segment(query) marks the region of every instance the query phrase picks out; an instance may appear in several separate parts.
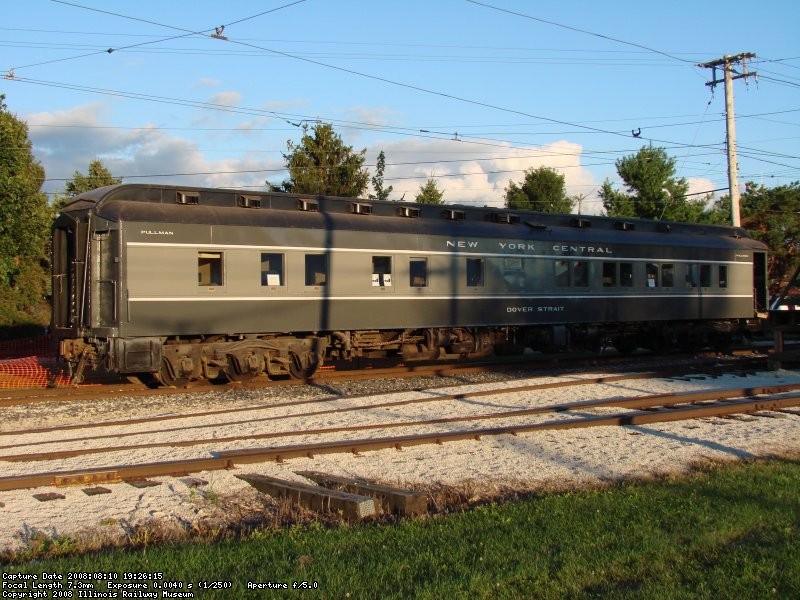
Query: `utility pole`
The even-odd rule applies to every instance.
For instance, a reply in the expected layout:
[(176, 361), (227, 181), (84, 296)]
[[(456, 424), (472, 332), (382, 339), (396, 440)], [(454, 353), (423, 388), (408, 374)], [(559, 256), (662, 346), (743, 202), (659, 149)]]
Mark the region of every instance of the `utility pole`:
[[(734, 226), (740, 226), (740, 198), (738, 184), (738, 168), (736, 156), (736, 146), (735, 123), (733, 91), (733, 80), (745, 78), (752, 76), (757, 76), (757, 72), (747, 72), (747, 60), (755, 58), (755, 53), (741, 53), (734, 56), (726, 55), (722, 58), (697, 65), (701, 67), (712, 69), (712, 80), (705, 84), (713, 89), (719, 83), (724, 82), (726, 117), (726, 139), (728, 168), (729, 190), (731, 201), (731, 221)], [(733, 64), (742, 64), (742, 72), (734, 71)], [(717, 70), (720, 66), (723, 70), (723, 79), (718, 79)]]

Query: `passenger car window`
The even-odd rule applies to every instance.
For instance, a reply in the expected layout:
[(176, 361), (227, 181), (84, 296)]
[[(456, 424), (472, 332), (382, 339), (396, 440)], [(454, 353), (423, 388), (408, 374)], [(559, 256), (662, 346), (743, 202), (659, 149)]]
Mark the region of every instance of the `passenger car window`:
[(198, 252), (198, 286), (223, 286), (223, 252)]
[(698, 281), (698, 270), (697, 265), (687, 265), (686, 275), (685, 279), (687, 287), (697, 287)]
[(305, 256), (305, 286), (323, 286), (327, 285), (328, 279), (328, 272), (327, 256), (323, 254), (309, 254)]
[(674, 287), (674, 264), (664, 264), (661, 266), (662, 282), (661, 282), (663, 287)]
[(719, 282), (719, 288), (727, 288), (727, 265), (720, 265), (718, 270)]
[(616, 263), (610, 262), (603, 262), (603, 273), (602, 278), (604, 287), (613, 287), (617, 285), (617, 267)]
[(570, 284), (570, 265), (569, 261), (563, 260), (558, 260), (554, 263), (556, 287), (568, 287)]
[(646, 286), (649, 288), (654, 288), (659, 287), (659, 268), (657, 264), (651, 263), (646, 263)]
[(373, 256), (372, 259), (373, 264), (372, 273), (372, 286), (377, 287), (389, 287), (392, 285), (391, 272), (391, 256)]
[(576, 287), (588, 287), (589, 283), (589, 264), (585, 261), (575, 261), (572, 266), (572, 284)]
[(483, 259), (467, 258), (466, 261), (466, 283), (468, 287), (480, 287), (484, 286), (484, 263)]
[(633, 263), (620, 263), (620, 285), (624, 287), (632, 287), (634, 283), (633, 270)]
[(503, 258), (503, 279), (506, 285), (507, 291), (517, 291), (525, 289), (526, 285), (526, 278), (522, 258)]
[(283, 275), (284, 269), (284, 258), (283, 254), (277, 253), (261, 253), (261, 286), (279, 286), (284, 285), (284, 279)]
[(409, 283), (410, 287), (428, 287), (428, 266), (426, 258), (411, 258), (409, 262)]
[(711, 287), (711, 265), (706, 264), (702, 264), (700, 267), (700, 283), (701, 287)]

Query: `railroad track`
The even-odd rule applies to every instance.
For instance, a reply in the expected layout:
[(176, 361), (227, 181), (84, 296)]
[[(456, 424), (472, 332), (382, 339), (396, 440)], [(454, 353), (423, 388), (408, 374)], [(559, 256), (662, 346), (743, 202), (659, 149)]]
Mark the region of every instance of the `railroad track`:
[[(26, 472), (0, 478), (0, 491), (49, 485), (108, 482), (166, 475), (181, 475), (204, 470), (227, 469), (242, 464), (346, 452), (357, 453), (367, 451), (483, 438), (487, 436), (516, 435), (530, 432), (603, 426), (634, 425), (780, 409), (800, 405), (800, 383), (728, 389), (707, 389), (692, 392), (647, 394), (516, 407), (510, 406), (512, 396), (569, 386), (630, 383), (646, 378), (648, 374), (627, 374), (465, 391), (447, 394), (436, 390), (413, 391), (413, 397), (392, 400), (388, 397), (341, 397), (321, 402), (323, 406), (305, 410), (312, 401), (290, 402), (265, 407), (236, 409), (237, 411), (282, 412), (224, 422), (225, 427), (263, 426), (270, 421), (281, 426), (270, 431), (255, 430), (234, 435), (222, 435), (217, 425), (200, 424), (141, 431), (134, 429), (144, 424), (159, 424), (170, 420), (203, 417), (219, 418), (232, 411), (217, 411), (118, 421), (109, 423), (20, 430), (0, 434), (0, 461), (37, 465), (62, 461), (57, 470), (40, 470), (29, 466)], [(78, 458), (118, 453), (124, 455), (164, 447), (196, 449), (212, 456), (194, 456), (166, 461), (153, 461), (132, 465), (127, 463), (77, 468), (69, 462)], [(467, 414), (415, 419), (411, 409), (434, 405), (434, 412), (445, 415), (454, 402), (476, 408)], [(115, 430), (95, 436), (75, 436), (54, 440), (57, 435), (76, 430), (90, 431), (101, 426)], [(318, 422), (334, 416), (346, 419), (339, 424), (298, 429), (292, 422)], [(219, 450), (232, 443), (277, 440), (280, 444), (268, 447), (239, 447)], [(13, 452), (22, 443), (37, 435), (47, 438), (25, 445), (37, 451)], [(147, 441), (147, 436), (170, 435), (169, 440)], [(179, 439), (179, 432), (193, 432), (201, 435)], [(496, 410), (481, 410), (494, 397)], [(359, 437), (366, 431), (381, 433), (373, 437)], [(359, 422), (378, 413), (383, 419)], [(105, 443), (128, 438), (128, 444)], [(499, 424), (484, 427), (487, 420)], [(76, 443), (82, 447), (64, 448)], [(412, 433), (394, 433), (406, 429)]]
[(139, 382), (116, 380), (101, 380), (87, 385), (42, 389), (0, 390), (0, 408), (50, 402), (106, 400), (109, 396), (150, 397), (190, 393), (196, 394), (227, 389), (255, 389), (313, 384), (323, 385), (341, 381), (359, 381), (381, 378), (442, 377), (515, 369), (522, 369), (533, 372), (547, 370), (567, 371), (571, 368), (604, 367), (608, 370), (637, 370), (659, 365), (651, 371), (655, 374), (688, 373), (706, 371), (724, 372), (738, 370), (763, 369), (767, 363), (767, 356), (753, 353), (752, 349), (738, 351), (734, 356), (725, 358), (721, 364), (718, 356), (710, 354), (665, 357), (651, 356), (637, 356), (635, 363), (630, 359), (617, 356), (553, 356), (535, 360), (517, 358), (478, 362), (422, 363), (386, 367), (377, 362), (360, 368), (346, 368), (323, 370), (317, 373), (313, 379), (306, 381), (291, 379), (276, 380), (260, 377), (245, 383), (239, 382), (217, 385), (206, 382), (197, 382), (181, 388), (151, 388)]

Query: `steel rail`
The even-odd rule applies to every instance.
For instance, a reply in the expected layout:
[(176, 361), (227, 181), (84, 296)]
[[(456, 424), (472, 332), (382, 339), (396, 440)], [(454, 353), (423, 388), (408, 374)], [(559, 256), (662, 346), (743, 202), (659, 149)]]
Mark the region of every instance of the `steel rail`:
[[(198, 412), (105, 421), (81, 424), (74, 424), (16, 430), (0, 431), (0, 437), (12, 435), (24, 435), (115, 426), (123, 426), (173, 420), (194, 418), (288, 407), (336, 401), (353, 400), (364, 397), (364, 394), (344, 396), (336, 396), (281, 402), (266, 405), (235, 407)], [(660, 376), (653, 372), (644, 372), (616, 375), (604, 375), (584, 379), (534, 384), (512, 388), (506, 388), (501, 392), (516, 391), (528, 391), (559, 388), (631, 380), (654, 378)], [(473, 397), (488, 395), (493, 392), (472, 392), (468, 393), (433, 396), (429, 398), (422, 398), (376, 404), (360, 407), (351, 407), (296, 414), (291, 416), (311, 416), (371, 408), (375, 408), (425, 402)], [(367, 396), (372, 397), (384, 395), (391, 395), (404, 392), (395, 390)], [(406, 392), (435, 391), (436, 387), (429, 387), (424, 390), (412, 389)], [(274, 418), (283, 418), (288, 415), (282, 415)], [(450, 383), (442, 387), (453, 387)]]
[[(567, 363), (571, 360), (577, 363), (590, 361), (594, 367), (603, 362), (612, 365), (621, 361), (619, 356), (583, 358), (550, 357), (544, 361), (533, 363), (529, 360), (508, 360), (477, 363), (409, 364), (398, 367), (386, 367), (320, 372), (314, 378), (304, 381), (291, 379), (279, 380), (257, 379), (252, 381), (216, 385), (208, 383), (193, 383), (181, 388), (149, 388), (141, 384), (124, 384), (117, 381), (113, 383), (88, 386), (26, 390), (0, 389), (0, 407), (7, 407), (48, 402), (67, 401), (106, 400), (109, 394), (135, 396), (173, 395), (183, 393), (198, 393), (231, 389), (254, 389), (312, 384), (321, 384), (344, 380), (353, 381), (386, 377), (397, 378), (420, 377), (445, 377), (453, 375), (519, 368), (536, 371), (544, 368), (544, 363), (550, 368)], [(664, 369), (652, 370), (653, 376), (662, 376), (666, 374), (685, 374), (703, 369), (707, 371), (756, 368), (765, 366), (767, 358), (747, 356), (733, 359), (723, 366), (715, 367), (711, 364), (717, 359), (702, 359), (691, 365), (684, 364)], [(624, 368), (631, 370), (630, 359), (626, 358)]]
[(233, 469), (236, 465), (271, 461), (280, 462), (293, 458), (339, 453), (356, 453), (392, 448), (400, 449), (411, 446), (480, 439), (487, 436), (516, 435), (548, 430), (563, 430), (589, 427), (642, 425), (717, 416), (775, 410), (800, 405), (800, 395), (780, 398), (732, 401), (721, 405), (678, 407), (664, 412), (591, 417), (555, 422), (527, 424), (456, 431), (337, 441), (312, 444), (303, 444), (264, 448), (243, 449), (219, 452), (214, 457), (189, 459), (130, 465), (120, 465), (68, 471), (61, 471), (0, 477), (0, 491), (5, 491), (45, 486), (119, 481), (161, 476), (177, 476), (207, 470)]
[[(324, 435), (336, 433), (437, 425), (461, 422), (507, 418), (609, 407), (615, 407), (644, 410), (660, 406), (671, 406), (681, 404), (784, 393), (800, 389), (800, 384), (720, 390), (709, 390), (701, 392), (666, 393), (628, 398), (617, 398), (571, 402), (555, 405), (480, 414), (396, 422), (358, 425), (346, 425), (323, 428), (282, 431), (231, 436), (134, 444), (4, 455), (0, 455), (0, 462), (30, 462), (62, 459), (95, 454), (164, 447), (185, 447), (248, 440), (259, 440), (314, 435)], [(521, 386), (517, 388), (503, 388), (419, 399), (423, 402), (463, 399), (527, 391), (532, 386)], [(418, 400), (405, 400), (397, 402), (359, 407), (350, 407), (263, 419), (272, 420), (279, 418), (297, 418), (355, 411), (416, 403)], [(174, 429), (111, 434), (88, 439), (93, 440), (182, 431), (187, 428), (172, 428)], [(225, 426), (257, 422), (257, 418), (243, 421), (225, 422)], [(57, 443), (87, 441), (85, 437), (57, 441)], [(196, 428), (208, 428), (216, 425), (201, 425)], [(12, 448), (16, 446), (0, 446), (0, 450)]]
[[(37, 434), (61, 431), (141, 424), (153, 422), (193, 418), (287, 407), (331, 401), (351, 400), (364, 397), (364, 393), (350, 396), (333, 396), (326, 398), (314, 398), (296, 401), (279, 402), (267, 405), (236, 407), (197, 412), (96, 422), (92, 423), (61, 425), (45, 427), (0, 431), (0, 436)], [(580, 379), (572, 379), (568, 377), (577, 377), (581, 374), (572, 374), (562, 381), (532, 384), (515, 388), (505, 388), (504, 392), (529, 391), (573, 387), (582, 385), (614, 383), (620, 381), (676, 376), (675, 370), (661, 370), (596, 376)], [(468, 398), (497, 393), (492, 391), (486, 391), (433, 397), (371, 405), (366, 408), (377, 408), (430, 401)], [(312, 416), (350, 410), (358, 410), (359, 406), (346, 409), (335, 409), (306, 413), (292, 416)], [(719, 368), (724, 373), (729, 372), (731, 366), (726, 365)], [(705, 369), (702, 374), (714, 375), (714, 369)], [(389, 395), (398, 393), (398, 391), (391, 391), (376, 395)], [(425, 391), (435, 390), (435, 387), (427, 387)], [(450, 383), (440, 387), (452, 387)], [(422, 391), (416, 388), (408, 391)], [(376, 397), (375, 393), (369, 397)]]

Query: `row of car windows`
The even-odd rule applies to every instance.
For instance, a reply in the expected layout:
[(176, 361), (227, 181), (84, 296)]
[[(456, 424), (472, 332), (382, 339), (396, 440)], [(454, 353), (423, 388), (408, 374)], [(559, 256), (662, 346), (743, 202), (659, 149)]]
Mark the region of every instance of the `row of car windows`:
[[(602, 287), (635, 287), (641, 285), (648, 288), (670, 288), (680, 285), (677, 278), (683, 275), (683, 284), (687, 287), (713, 287), (726, 288), (728, 284), (728, 265), (717, 265), (715, 278), (712, 264), (684, 264), (645, 262), (643, 270), (635, 268), (635, 262), (602, 261), (600, 268), (590, 269), (590, 261), (559, 259), (553, 261), (554, 281), (557, 287), (586, 288), (590, 286), (593, 272), (602, 279)], [(198, 252), (198, 286), (224, 286), (224, 252)], [(262, 252), (260, 256), (260, 277), (262, 286), (277, 287), (285, 285), (285, 254)], [(305, 286), (326, 286), (329, 280), (328, 259), (327, 254), (305, 254)], [(502, 275), (509, 289), (524, 289), (531, 274), (525, 270), (525, 261), (534, 259), (504, 258)], [(391, 287), (393, 283), (392, 276), (393, 257), (389, 256), (372, 256), (371, 283), (373, 287)], [(408, 287), (424, 288), (429, 286), (428, 258), (411, 256), (408, 260)], [(483, 287), (485, 283), (485, 259), (466, 257), (464, 265), (464, 284), (468, 287)]]

